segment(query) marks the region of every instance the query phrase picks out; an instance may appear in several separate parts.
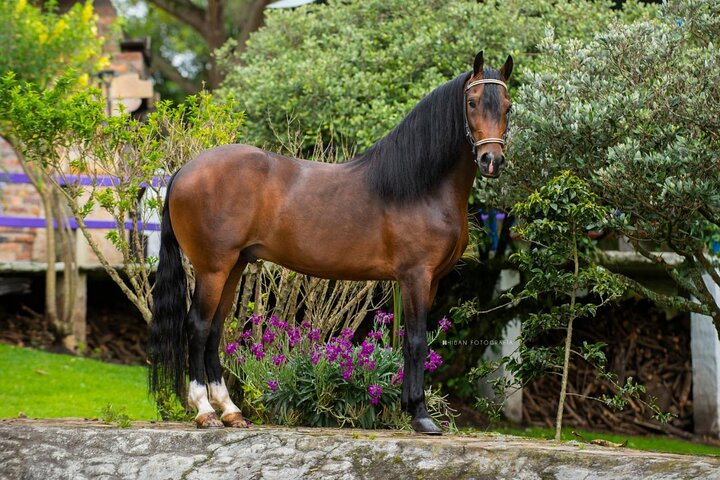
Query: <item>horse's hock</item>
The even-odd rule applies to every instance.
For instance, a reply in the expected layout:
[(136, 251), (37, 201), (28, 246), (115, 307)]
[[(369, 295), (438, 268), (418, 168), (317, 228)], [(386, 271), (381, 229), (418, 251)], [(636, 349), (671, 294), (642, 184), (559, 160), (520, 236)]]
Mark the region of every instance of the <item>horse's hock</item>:
[(504, 436), (469, 436), (449, 435), (432, 438), (404, 432), (324, 429), (289, 429), (258, 427), (242, 429), (197, 430), (182, 424), (146, 424), (125, 429), (106, 426), (90, 421), (57, 421), (5, 420), (0, 423), (0, 477), (10, 479), (53, 479), (57, 478), (94, 479), (106, 478), (177, 479), (239, 478), (246, 479), (410, 479), (423, 478), (454, 479), (547, 479), (600, 479), (641, 478), (645, 479), (720, 478), (720, 458), (653, 453), (620, 448), (616, 449), (570, 443), (558, 444), (547, 441), (533, 441)]

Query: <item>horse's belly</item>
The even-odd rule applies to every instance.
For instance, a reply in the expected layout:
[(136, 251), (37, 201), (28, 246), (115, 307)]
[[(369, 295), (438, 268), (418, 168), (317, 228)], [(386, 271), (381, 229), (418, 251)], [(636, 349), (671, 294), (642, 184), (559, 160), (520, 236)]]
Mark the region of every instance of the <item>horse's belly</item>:
[(367, 248), (367, 244), (362, 244), (362, 239), (357, 239), (356, 243), (343, 245), (338, 242), (310, 242), (299, 244), (285, 241), (277, 243), (269, 242), (251, 247), (250, 252), (254, 257), (275, 263), (300, 273), (321, 278), (344, 280), (380, 280), (393, 278), (392, 272), (387, 260), (380, 251), (373, 251)]

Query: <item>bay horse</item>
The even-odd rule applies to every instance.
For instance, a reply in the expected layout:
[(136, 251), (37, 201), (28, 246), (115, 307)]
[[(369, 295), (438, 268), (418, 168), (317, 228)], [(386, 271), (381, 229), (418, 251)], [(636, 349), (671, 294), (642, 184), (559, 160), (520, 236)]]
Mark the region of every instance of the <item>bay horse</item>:
[[(400, 284), (405, 314), (404, 375), (401, 400), (403, 408), (411, 415), (414, 430), (428, 435), (442, 432), (427, 412), (424, 395), (424, 363), (427, 354), (426, 333), (427, 316), (441, 278), (450, 272), (468, 244), (468, 199), (478, 170), (486, 177), (498, 177), (505, 162), (504, 149), (510, 105), (506, 83), (514, 66), (510, 55), (500, 69), (484, 68), (482, 51), (475, 56), (473, 69), (442, 85), (423, 98), (393, 130), (366, 151), (346, 163), (329, 164), (288, 157), (245, 145), (228, 145), (207, 150), (179, 169), (169, 181), (161, 225), (161, 250), (153, 295), (154, 305), (149, 348), (151, 391), (156, 393), (170, 385), (182, 399), (189, 373), (188, 403), (197, 410), (196, 425), (200, 428), (249, 426), (225, 388), (218, 351), (223, 323), (232, 305), (237, 284), (247, 264), (262, 259), (311, 276), (341, 280), (394, 280)], [(182, 266), (181, 249), (195, 268), (195, 285), (189, 313), (186, 308), (187, 280)], [(218, 420), (215, 410), (223, 412)]]

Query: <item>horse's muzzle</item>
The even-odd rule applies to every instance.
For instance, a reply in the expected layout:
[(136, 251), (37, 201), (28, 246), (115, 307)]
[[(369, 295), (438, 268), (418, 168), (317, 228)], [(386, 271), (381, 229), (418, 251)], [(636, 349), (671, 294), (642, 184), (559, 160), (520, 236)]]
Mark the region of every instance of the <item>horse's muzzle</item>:
[(500, 153), (499, 155), (492, 152), (484, 152), (477, 162), (482, 176), (488, 178), (498, 178), (502, 169), (504, 168), (506, 160), (504, 154)]

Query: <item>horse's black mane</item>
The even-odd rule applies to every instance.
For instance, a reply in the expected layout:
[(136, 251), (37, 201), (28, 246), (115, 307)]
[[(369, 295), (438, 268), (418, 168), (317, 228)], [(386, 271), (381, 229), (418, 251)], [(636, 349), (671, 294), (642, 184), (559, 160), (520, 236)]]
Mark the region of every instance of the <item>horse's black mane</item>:
[[(470, 147), (464, 132), (463, 88), (471, 73), (466, 72), (434, 90), (421, 100), (395, 128), (366, 151), (357, 156), (352, 162), (365, 165), (366, 180), (381, 199), (388, 201), (412, 201), (423, 197), (437, 187), (459, 159), (462, 147)], [(484, 91), (483, 106), (489, 115), (499, 114), (500, 96), (499, 90), (503, 87), (487, 85)], [(497, 70), (485, 68), (484, 78), (501, 78)]]

